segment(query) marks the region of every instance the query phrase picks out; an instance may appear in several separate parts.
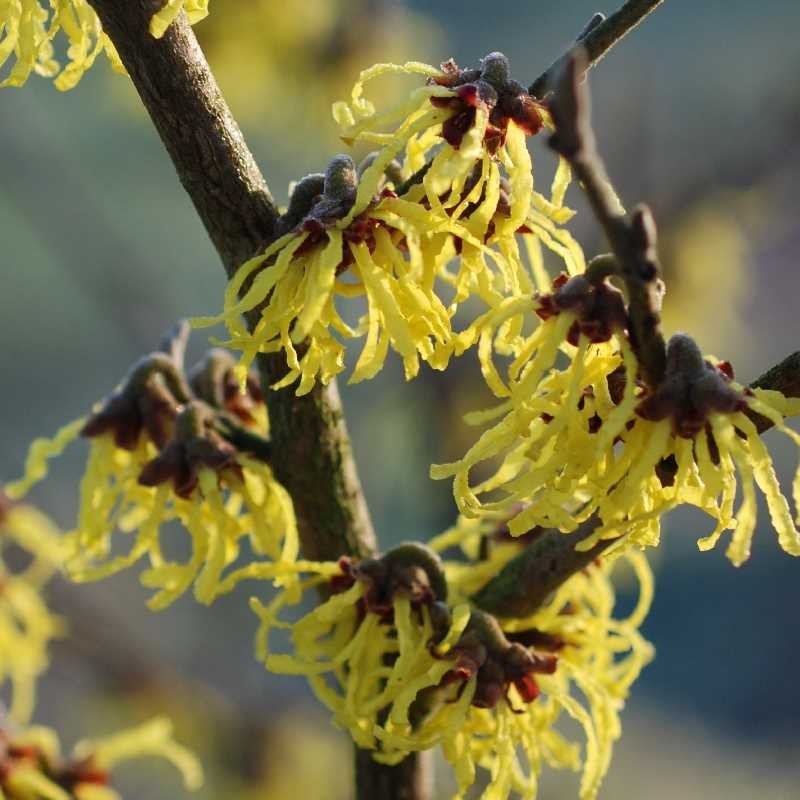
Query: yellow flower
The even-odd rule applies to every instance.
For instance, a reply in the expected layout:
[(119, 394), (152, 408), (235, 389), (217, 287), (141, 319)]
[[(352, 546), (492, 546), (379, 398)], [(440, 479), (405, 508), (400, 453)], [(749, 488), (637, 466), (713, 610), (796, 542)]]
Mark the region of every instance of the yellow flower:
[[(514, 233), (530, 233), (552, 248), (562, 251), (571, 238), (557, 227), (573, 215), (562, 203), (571, 176), (567, 162), (561, 159), (549, 201), (534, 190), (531, 159), (526, 144), (526, 136), (536, 134), (550, 120), (547, 111), (510, 78), (508, 60), (501, 53), (491, 53), (483, 59), (479, 69), (459, 69), (451, 60), (439, 69), (413, 61), (403, 65), (378, 64), (362, 72), (352, 91), (351, 101), (334, 104), (334, 114), (346, 142), (365, 142), (379, 147), (362, 179), (369, 186), (396, 158), (401, 160), (402, 199), (425, 206), (432, 215), (459, 223), (467, 237), (452, 229), (438, 241), (451, 258), (459, 254), (459, 269), (454, 273), (447, 269), (447, 261), (437, 267), (438, 277), (450, 285), (453, 296), (448, 308), (451, 313), (473, 293), (494, 306), (507, 295), (531, 293), (534, 285), (523, 265)], [(413, 91), (404, 104), (380, 114), (364, 96), (364, 86), (379, 76), (390, 74), (423, 74), (429, 83)]]
[(61, 620), (50, 613), (41, 596), (41, 589), (60, 564), (62, 552), (61, 534), (49, 519), (32, 507), (9, 502), (0, 491), (0, 548), (11, 542), (28, 554), (31, 560), (23, 571), (12, 571), (0, 553), (0, 684), (9, 681), (11, 685), (10, 717), (17, 723), (27, 723), (34, 709), (36, 681), (49, 664), (47, 649), (51, 640), (62, 633), (63, 627)]
[[(191, 387), (172, 358), (160, 352), (141, 359), (117, 391), (89, 416), (64, 427), (52, 440), (40, 439), (33, 443), (23, 479), (7, 486), (8, 495), (18, 498), (47, 473), (47, 460), (60, 453), (79, 434), (90, 438), (89, 455), (80, 490), (80, 503), (76, 528), (66, 536), (66, 570), (75, 581), (89, 581), (106, 577), (147, 558), (150, 566), (141, 575), (141, 584), (158, 592), (148, 601), (152, 609), (162, 609), (194, 585), (195, 597), (206, 604), (218, 597), (223, 571), (237, 561), (244, 540), (258, 556), (287, 565), (295, 560), (300, 546), (291, 499), (262, 458), (251, 455), (253, 438), (263, 448), (269, 443), (239, 428), (232, 415), (254, 424), (264, 413), (259, 392), (251, 383), (251, 393), (246, 399), (230, 393), (231, 361), (215, 353), (191, 374)], [(192, 554), (186, 563), (169, 560), (163, 553), (163, 530), (170, 521), (178, 521), (191, 540)], [(118, 533), (131, 542), (124, 554), (111, 556)], [(275, 575), (276, 584), (283, 585), (293, 576)], [(209, 403), (195, 399), (194, 391)]]
[[(501, 421), (488, 429), (458, 463), (431, 467), (432, 477), (455, 476), (454, 491), (459, 508), (469, 517), (484, 515), (507, 519), (511, 535), (521, 535), (538, 525), (570, 531), (596, 514), (601, 522), (591, 536), (580, 542), (579, 549), (589, 549), (602, 539), (623, 537), (639, 547), (659, 543), (661, 516), (682, 503), (698, 507), (717, 521), (713, 532), (699, 541), (700, 549), (711, 549), (727, 529), (733, 532), (727, 555), (736, 566), (748, 559), (756, 521), (756, 486), (762, 491), (781, 547), (790, 555), (800, 555), (800, 532), (777, 480), (771, 458), (752, 417), (759, 414), (800, 445), (800, 436), (784, 424), (785, 417), (800, 413), (800, 401), (784, 397), (780, 392), (746, 389), (733, 381), (729, 365), (704, 358), (694, 341), (681, 333), (671, 338), (667, 351), (667, 373), (660, 387), (648, 392), (637, 383), (637, 364), (625, 337), (616, 333), (607, 344), (589, 345), (585, 340), (569, 353), (573, 361), (566, 370), (553, 369), (541, 378), (557, 349), (553, 340), (542, 344), (516, 381), (509, 381), (511, 399), (497, 408), (472, 415), (480, 423), (506, 412)], [(516, 387), (525, 380), (525, 369), (536, 378), (534, 394), (515, 396)], [(478, 483), (470, 485), (470, 471), (486, 463), (493, 464), (493, 472)], [(800, 505), (800, 476), (797, 472), (792, 488), (796, 508)], [(741, 496), (737, 507), (737, 490), (741, 483)]]
[[(302, 568), (313, 575), (300, 583), (303, 590), (328, 586), (335, 591), (330, 598), (293, 625), (279, 618), (284, 607), (299, 602), (299, 595), (281, 592), (267, 606), (254, 599), (251, 604), (261, 621), (257, 639), (257, 654), (269, 670), (280, 673), (306, 675), (317, 698), (333, 713), (335, 722), (348, 731), (359, 747), (377, 751), (376, 756), (392, 764), (412, 750), (434, 746), (436, 739), (429, 730), (417, 738), (407, 731), (413, 711), (411, 706), (420, 690), (437, 685), (452, 665), (432, 654), (429, 646), (441, 617), (446, 592), (437, 558), (420, 545), (401, 545), (380, 559), (368, 559), (356, 564), (345, 558), (338, 563), (306, 563)], [(291, 627), (294, 653), (273, 653), (268, 643), (271, 630)], [(455, 640), (467, 622), (466, 606), (454, 613), (443, 641)], [(404, 742), (409, 735), (413, 743)]]
[[(226, 289), (223, 315), (193, 320), (197, 328), (225, 321), (232, 338), (224, 344), (243, 351), (238, 374), (243, 379), (257, 352), (285, 351), (289, 367), (287, 375), (273, 386), (277, 389), (300, 380), (297, 395), (307, 394), (319, 379), (324, 384), (344, 369), (344, 346), (340, 340), (367, 336), (350, 382), (372, 378), (381, 369), (390, 347), (401, 355), (408, 379), (417, 374), (420, 358), (438, 369), (445, 367), (450, 353), (451, 328), (448, 313), (432, 289), (434, 266), (439, 256), (429, 253), (423, 235), (448, 227), (451, 223), (432, 218), (420, 207), (385, 193), (374, 199), (380, 188), (377, 180), (366, 189), (363, 177), (358, 185), (354, 164), (348, 156), (339, 156), (330, 163), (326, 175), (309, 176), (296, 186), (288, 211), (280, 221), (281, 230), (288, 230), (261, 254), (242, 265)], [(343, 320), (335, 300), (366, 297), (368, 313), (354, 329)], [(239, 316), (261, 307), (257, 324), (250, 334)]]
[(59, 66), (53, 57), (53, 49), (48, 32), (48, 11), (40, 5), (39, 0), (1, 0), (0, 5), (0, 69), (4, 66), (12, 53), (16, 55), (16, 61), (9, 75), (1, 82), (0, 86), (21, 86), (33, 70), (50, 78), (58, 72)]
[[(431, 477), (438, 479), (454, 476), (454, 495), (460, 511), (470, 517), (489, 511), (503, 518), (519, 502), (527, 506), (510, 521), (512, 534), (523, 533), (536, 525), (572, 530), (585, 518), (580, 497), (586, 490), (586, 474), (598, 458), (605, 457), (634, 411), (637, 364), (626, 335), (627, 317), (621, 294), (600, 277), (590, 272), (556, 280), (554, 293), (527, 299), (511, 299), (478, 318), (460, 338), (469, 342), (479, 339), (479, 355), (487, 382), (498, 396), (509, 398), (496, 407), (468, 415), (467, 422), (481, 425), (500, 417), (456, 463), (432, 466)], [(515, 333), (504, 326), (524, 316), (535, 316), (544, 318), (530, 335)], [(508, 367), (508, 379), (503, 381), (491, 358), (498, 348), (514, 356)], [(493, 471), (476, 484), (471, 483), (471, 470), (493, 464)], [(554, 368), (560, 353), (570, 358), (565, 369)]]
[[(501, 800), (512, 794), (535, 799), (542, 766), (583, 770), (580, 798), (594, 798), (611, 760), (614, 741), (620, 736), (619, 715), (630, 688), (654, 652), (638, 631), (651, 606), (654, 584), (647, 560), (640, 552), (630, 549), (599, 560), (564, 583), (539, 610), (526, 618), (498, 620), (488, 638), (503, 655), (506, 679), (513, 674), (519, 651), (511, 648), (524, 645), (538, 654), (540, 671), (521, 680), (492, 685), (485, 665), (478, 681), (488, 685), (475, 695), (497, 693), (502, 685), (507, 700), (482, 707), (474, 699), (464, 722), (457, 720), (442, 741), (445, 758), (455, 767), (460, 799), (475, 779), (476, 766), (484, 768), (491, 777), (484, 797)], [(445, 561), (443, 566), (453, 603), (472, 596), (520, 551), (520, 539), (510, 539), (508, 527), (488, 518), (470, 519), (460, 518), (455, 526), (429, 542), (436, 551), (459, 545), (465, 557)], [(639, 599), (634, 609), (624, 619), (615, 619), (615, 585), (620, 565), (639, 583)], [(583, 726), (587, 742), (582, 757), (578, 745), (565, 740), (556, 727), (563, 713)], [(468, 666), (468, 655), (477, 651), (466, 635), (452, 650), (461, 653), (460, 667)], [(546, 664), (548, 652), (558, 663)], [(630, 584), (629, 575), (623, 574), (620, 579)], [(531, 531), (534, 542), (538, 531)]]
[(195, 790), (201, 786), (203, 780), (202, 769), (196, 757), (172, 739), (172, 724), (166, 718), (156, 718), (140, 726), (97, 741), (87, 741), (77, 744), (69, 760), (62, 757), (58, 736), (53, 730), (40, 726), (9, 730), (0, 729), (3, 753), (0, 759), (0, 797), (52, 800), (121, 800), (121, 796), (108, 785), (110, 772), (118, 763), (145, 756), (159, 756), (171, 762), (180, 771), (186, 790)]
[[(74, 88), (102, 51), (106, 53), (114, 70), (124, 74), (125, 70), (113, 44), (103, 30), (97, 15), (86, 0), (50, 0), (47, 5), (41, 0), (0, 0), (0, 68), (14, 54), (15, 62), (8, 76), (0, 82), (0, 86), (22, 86), (33, 71), (45, 77), (54, 77), (56, 87), (63, 91)], [(159, 39), (181, 10), (185, 10), (190, 23), (198, 21), (207, 15), (208, 0), (167, 0), (166, 5), (152, 17), (150, 28), (152, 35)], [(62, 70), (55, 58), (52, 42), (59, 32), (64, 34), (68, 43), (67, 55), (68, 63)]]
[[(461, 304), (473, 295), (503, 314), (507, 297), (529, 299), (545, 279), (541, 246), (547, 247), (563, 260), (570, 275), (584, 271), (581, 249), (561, 226), (573, 213), (562, 204), (571, 173), (566, 161), (560, 161), (549, 200), (534, 191), (526, 135), (539, 131), (547, 117), (545, 110), (508, 77), (508, 62), (502, 54), (490, 54), (478, 70), (461, 70), (449, 63), (440, 70), (420, 64), (378, 65), (364, 72), (353, 91), (351, 104), (337, 103), (334, 114), (344, 128), (345, 141), (365, 140), (381, 147), (367, 157), (357, 171), (349, 156), (334, 157), (325, 175), (309, 175), (296, 185), (272, 241), (263, 251), (241, 266), (227, 287), (221, 316), (194, 319), (196, 328), (225, 322), (231, 337), (224, 345), (242, 351), (239, 373), (242, 379), (257, 352), (285, 351), (289, 370), (273, 387), (278, 389), (299, 380), (298, 395), (308, 393), (318, 380), (325, 383), (343, 370), (346, 340), (367, 337), (350, 381), (372, 378), (382, 368), (390, 347), (402, 357), (407, 379), (416, 376), (421, 359), (437, 369), (445, 368), (453, 352), (460, 354), (476, 342), (471, 329), (454, 339), (452, 319)], [(413, 92), (408, 102), (388, 114), (380, 114), (362, 97), (364, 83), (387, 72), (422, 73), (434, 82)], [(346, 301), (364, 296), (368, 311), (355, 326), (347, 325)], [(503, 328), (520, 334), (515, 320)], [(252, 333), (239, 317), (249, 315)], [(394, 132), (379, 131), (396, 125)]]
[[(628, 562), (641, 583), (639, 603), (627, 619), (615, 619), (611, 558), (593, 566), (564, 583), (543, 608), (525, 620), (497, 620), (463, 602), (447, 605), (447, 587), (451, 578), (456, 596), (465, 597), (466, 584), (456, 585), (465, 574), (444, 564), (445, 583), (439, 561), (421, 545), (403, 545), (380, 559), (304, 565), (311, 576), (302, 583), (304, 589), (327, 588), (335, 593), (293, 625), (282, 618), (286, 606), (298, 601), (282, 593), (265, 606), (255, 599), (252, 604), (261, 621), (257, 642), (259, 656), (271, 671), (306, 675), (316, 695), (360, 747), (372, 750), (374, 759), (392, 765), (410, 753), (440, 745), (455, 771), (461, 799), (475, 780), (478, 766), (490, 773), (486, 798), (504, 800), (513, 792), (534, 799), (542, 765), (583, 770), (581, 798), (594, 798), (609, 764), (613, 744), (620, 732), (618, 716), (629, 688), (653, 653), (638, 631), (652, 598), (652, 578), (642, 554), (627, 552), (616, 563)], [(587, 742), (584, 755), (554, 727), (564, 713), (583, 726)], [(269, 645), (269, 633), (276, 628), (291, 628), (292, 654), (273, 653)], [(441, 547), (467, 537), (464, 530), (439, 537)]]
[[(510, 682), (505, 701), (484, 709), (471, 705), (464, 724), (452, 725), (443, 744), (444, 755), (456, 771), (460, 799), (474, 780), (476, 766), (489, 772), (489, 785), (482, 796), (488, 800), (504, 800), (513, 793), (526, 798), (536, 798), (540, 772), (545, 764), (560, 769), (583, 769), (579, 796), (584, 800), (595, 798), (611, 760), (614, 743), (621, 733), (619, 715), (631, 686), (652, 656), (652, 649), (638, 631), (652, 600), (652, 575), (642, 554), (629, 551), (614, 562), (606, 559), (569, 579), (542, 609), (528, 619), (499, 621), (505, 639), (518, 645), (532, 645), (541, 650), (555, 650), (558, 665), (536, 675), (534, 692), (528, 681)], [(636, 609), (625, 619), (614, 619), (613, 568), (624, 561), (629, 563), (640, 583), (640, 596)], [(587, 740), (583, 752), (555, 728), (564, 713), (582, 725)]]
[[(678, 504), (694, 505), (709, 514), (717, 523), (712, 533), (697, 542), (701, 550), (712, 548), (727, 529), (733, 532), (726, 556), (737, 566), (748, 559), (756, 522), (756, 486), (762, 491), (781, 547), (790, 555), (800, 555), (800, 533), (777, 479), (771, 457), (750, 416), (762, 415), (799, 445), (800, 436), (784, 424), (785, 417), (800, 413), (800, 400), (785, 398), (780, 392), (745, 388), (733, 381), (730, 365), (705, 358), (694, 341), (682, 333), (672, 337), (667, 348), (667, 375), (659, 388), (641, 397), (634, 415), (620, 434), (616, 451), (599, 460), (587, 476), (593, 498), (585, 511), (597, 511), (603, 523), (583, 546), (590, 547), (599, 539), (627, 533), (632, 541), (647, 544), (658, 543), (651, 524), (662, 514)], [(800, 508), (800, 471), (792, 484), (795, 506)], [(740, 484), (740, 499), (737, 507), (737, 492)]]

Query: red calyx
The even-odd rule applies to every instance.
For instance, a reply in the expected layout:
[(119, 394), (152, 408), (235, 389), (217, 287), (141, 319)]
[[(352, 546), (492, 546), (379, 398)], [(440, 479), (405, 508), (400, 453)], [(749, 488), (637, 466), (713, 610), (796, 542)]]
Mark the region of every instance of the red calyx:
[[(484, 141), (488, 151), (493, 154), (504, 142), (509, 121), (512, 121), (528, 135), (536, 135), (543, 127), (543, 106), (536, 99), (529, 95), (523, 86), (507, 77), (508, 61), (499, 54), (492, 54), (484, 60), (480, 69), (461, 70), (452, 59), (440, 66), (445, 75), (432, 79), (434, 83), (453, 89), (456, 95), (450, 98), (434, 97), (430, 102), (437, 107), (453, 107), (454, 115), (443, 124), (442, 136), (453, 148), (458, 149), (464, 136), (474, 123), (476, 109), (480, 107), (489, 113), (488, 126)], [(504, 62), (504, 66), (498, 71), (499, 62)]]
[(553, 282), (553, 292), (538, 296), (539, 306), (535, 312), (544, 321), (565, 311), (572, 311), (577, 318), (567, 331), (566, 339), (570, 344), (577, 345), (581, 336), (585, 336), (591, 343), (600, 343), (608, 341), (614, 332), (626, 330), (628, 322), (627, 314), (621, 293), (604, 279), (599, 281), (592, 281), (583, 275), (577, 275), (570, 278), (562, 272)]
[(460, 678), (465, 682), (475, 676), (477, 680), (472, 702), (476, 707), (491, 708), (504, 699), (510, 704), (508, 692), (512, 685), (516, 688), (522, 700), (527, 703), (533, 702), (539, 695), (539, 687), (535, 678), (535, 674), (552, 674), (557, 668), (558, 657), (554, 653), (540, 654), (518, 641), (509, 641), (496, 619), (484, 612), (473, 610), (470, 620), (459, 641), (444, 658), (455, 657), (455, 664), (444, 683), (451, 683)]
[(522, 700), (527, 703), (532, 702), (538, 698), (540, 691), (538, 684), (532, 675), (525, 675), (513, 682)]

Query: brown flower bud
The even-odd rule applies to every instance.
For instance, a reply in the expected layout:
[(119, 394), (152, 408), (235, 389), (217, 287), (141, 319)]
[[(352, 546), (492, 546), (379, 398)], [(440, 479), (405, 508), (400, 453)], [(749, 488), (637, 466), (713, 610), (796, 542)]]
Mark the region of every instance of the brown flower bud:
[(236, 360), (230, 352), (221, 348), (214, 348), (207, 352), (203, 360), (194, 366), (188, 373), (189, 384), (196, 397), (215, 409), (233, 414), (245, 423), (254, 423), (254, 411), (265, 402), (257, 373), (252, 369), (248, 374), (244, 392), (241, 392), (238, 378), (235, 373)]
[(647, 420), (658, 421), (671, 418), (674, 435), (686, 438), (692, 438), (705, 428), (711, 413), (732, 413), (747, 409), (747, 404), (743, 394), (730, 385), (731, 368), (727, 363), (721, 368), (704, 359), (699, 347), (690, 337), (684, 334), (675, 334), (668, 343), (665, 376), (660, 386), (644, 398), (636, 408), (637, 414)]
[(236, 461), (237, 449), (220, 436), (214, 429), (214, 413), (209, 407), (197, 400), (187, 404), (176, 418), (173, 437), (162, 450), (160, 454), (144, 466), (139, 476), (139, 483), (146, 486), (155, 486), (171, 480), (176, 495), (187, 499), (198, 485), (200, 469), (209, 469), (221, 475), (226, 472), (242, 478), (241, 468)]
[(191, 399), (191, 392), (185, 379), (173, 360), (165, 353), (153, 353), (144, 357), (133, 366), (120, 387), (105, 400), (99, 409), (90, 416), (81, 432), (82, 436), (93, 437), (111, 432), (118, 447), (129, 450), (134, 449), (142, 432), (146, 431), (153, 442), (160, 447), (167, 441), (173, 421), (180, 407)]

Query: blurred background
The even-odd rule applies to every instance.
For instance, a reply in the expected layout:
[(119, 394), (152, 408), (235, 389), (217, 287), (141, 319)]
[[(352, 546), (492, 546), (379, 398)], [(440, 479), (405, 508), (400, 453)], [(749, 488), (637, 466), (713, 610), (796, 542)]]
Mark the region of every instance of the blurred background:
[[(800, 232), (796, 187), (800, 174), (800, 57), (796, 37), (800, 8), (796, 0), (710, 0), (700, 3), (670, 0), (591, 74), (596, 130), (610, 171), (627, 206), (644, 199), (653, 207), (662, 232), (668, 331), (688, 330), (707, 351), (734, 362), (739, 380), (749, 381), (799, 346)], [(18, 476), (29, 441), (84, 413), (178, 317), (217, 311), (225, 281), (219, 263), (128, 81), (99, 62), (75, 91), (62, 95), (43, 79), (0, 93), (0, 342), (0, 480)], [(694, 542), (708, 527), (701, 517), (674, 514), (666, 520), (662, 547), (654, 556), (659, 591), (645, 632), (657, 648), (657, 660), (644, 671), (623, 718), (625, 731), (602, 794), (603, 798), (793, 798), (800, 797), (799, 682), (800, 628), (793, 620), (800, 598), (800, 563), (781, 553), (768, 526), (761, 525), (751, 561), (736, 571), (720, 549), (700, 554)], [(268, 676), (252, 657), (253, 616), (247, 607), (248, 586), (207, 610), (188, 598), (156, 616), (147, 611), (134, 573), (92, 587), (53, 586), (52, 605), (69, 619), (73, 636), (55, 647), (53, 668), (43, 682), (38, 721), (59, 726), (66, 741), (107, 732), (166, 710), (176, 718), (180, 737), (202, 752), (210, 777), (199, 798), (281, 799), (300, 785), (316, 800), (347, 798), (349, 747), (316, 706), (302, 681)], [(279, 202), (285, 202), (288, 181), (315, 170), (340, 149), (329, 114), (331, 101), (345, 97), (359, 69), (381, 59), (474, 62), (499, 48), (510, 57), (515, 76), (525, 84), (538, 75), (600, 8), (595, 0), (473, 3), (375, 0), (307, 0), (293, 5), (273, 0), (213, 0), (211, 16), (195, 30)], [(460, 456), (472, 432), (459, 421), (462, 413), (485, 400), (475, 359), (467, 355), (443, 375), (428, 370), (408, 385), (396, 360), (372, 382), (342, 389), (365, 490), (383, 543), (432, 535), (448, 525), (455, 514), (448, 483), (427, 480), (428, 464)], [(76, 509), (75, 482), (85, 455), (77, 445), (32, 498), (67, 527)], [(119, 772), (128, 797), (160, 799), (179, 796), (175, 776), (150, 764)], [(584, 212), (570, 225), (590, 256), (604, 247), (591, 218)], [(770, 434), (781, 478), (788, 483), (796, 465), (796, 448)], [(543, 800), (574, 797), (576, 781), (564, 776), (546, 783)], [(533, 143), (540, 186), (548, 186), (553, 162), (540, 141)], [(193, 356), (205, 349), (205, 334), (194, 334)], [(583, 210), (580, 193), (573, 186), (567, 202)]]

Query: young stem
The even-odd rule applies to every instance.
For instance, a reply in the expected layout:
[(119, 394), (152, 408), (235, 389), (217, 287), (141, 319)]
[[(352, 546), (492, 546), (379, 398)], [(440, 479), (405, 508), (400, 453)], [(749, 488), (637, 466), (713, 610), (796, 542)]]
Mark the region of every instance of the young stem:
[[(602, 59), (608, 51), (659, 6), (664, 0), (629, 0), (620, 9), (606, 18), (598, 20), (599, 15), (594, 16), (587, 29), (578, 39), (586, 50), (588, 61), (585, 69), (589, 69)], [(528, 92), (535, 97), (542, 98), (552, 90), (554, 77), (560, 73), (570, 53), (566, 53), (550, 65), (529, 87)]]
[(374, 762), (369, 751), (356, 750), (355, 765), (357, 779), (356, 800), (427, 800), (431, 795), (431, 765), (429, 752), (414, 753), (408, 756), (396, 766), (381, 765)]

